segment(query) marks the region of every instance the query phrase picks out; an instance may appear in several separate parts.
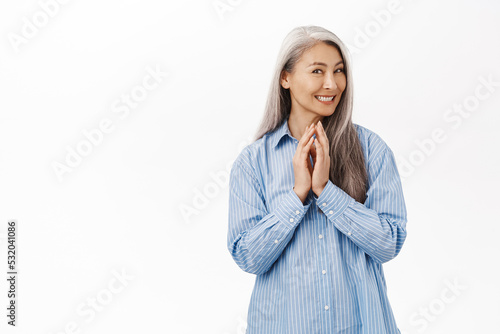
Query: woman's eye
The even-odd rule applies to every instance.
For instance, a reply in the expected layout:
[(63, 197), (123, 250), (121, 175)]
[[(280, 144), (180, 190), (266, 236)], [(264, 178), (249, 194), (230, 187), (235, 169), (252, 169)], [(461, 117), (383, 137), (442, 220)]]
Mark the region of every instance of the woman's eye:
[[(316, 69), (311, 72), (317, 74), (322, 73), (322, 70), (320, 69)], [(335, 73), (340, 73), (344, 71), (344, 69), (342, 68), (338, 68), (340, 69), (335, 70)]]

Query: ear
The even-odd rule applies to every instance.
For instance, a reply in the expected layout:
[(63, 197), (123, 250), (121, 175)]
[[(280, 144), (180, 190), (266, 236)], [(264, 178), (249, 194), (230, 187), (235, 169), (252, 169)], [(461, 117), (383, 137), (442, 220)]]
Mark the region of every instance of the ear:
[(284, 70), (281, 74), (280, 82), (282, 87), (285, 89), (289, 89), (290, 87), (289, 78), (289, 74), (288, 72)]

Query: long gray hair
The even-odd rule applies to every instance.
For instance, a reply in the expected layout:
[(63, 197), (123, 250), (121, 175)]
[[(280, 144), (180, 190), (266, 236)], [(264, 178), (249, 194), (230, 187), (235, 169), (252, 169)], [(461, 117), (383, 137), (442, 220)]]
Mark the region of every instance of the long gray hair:
[(282, 87), (280, 81), (283, 71), (292, 72), (303, 53), (318, 43), (322, 42), (337, 48), (344, 62), (344, 72), (346, 76), (346, 86), (334, 113), (330, 116), (323, 118), (322, 122), (330, 144), (330, 180), (357, 201), (361, 203), (365, 202), (368, 181), (363, 152), (356, 130), (352, 122), (353, 96), (351, 65), (349, 53), (346, 47), (335, 34), (321, 27), (315, 26), (302, 26), (294, 29), (285, 37), (278, 56), (268, 96), (264, 115), (254, 140), (258, 140), (267, 133), (275, 130), (291, 113), (291, 100), (289, 90)]

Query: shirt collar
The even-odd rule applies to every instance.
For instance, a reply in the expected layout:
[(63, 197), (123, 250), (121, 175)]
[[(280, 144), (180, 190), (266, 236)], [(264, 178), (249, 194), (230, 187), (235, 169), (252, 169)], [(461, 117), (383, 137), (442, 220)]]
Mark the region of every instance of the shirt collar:
[(272, 143), (272, 147), (275, 148), (283, 137), (287, 134), (290, 138), (294, 138), (291, 134), (291, 133), (288, 126), (288, 116), (282, 123), (273, 133), (271, 139)]

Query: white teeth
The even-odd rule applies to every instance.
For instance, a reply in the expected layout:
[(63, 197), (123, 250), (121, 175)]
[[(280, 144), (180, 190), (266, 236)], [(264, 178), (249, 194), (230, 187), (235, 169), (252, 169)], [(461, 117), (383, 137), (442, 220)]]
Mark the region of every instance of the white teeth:
[(333, 100), (335, 96), (331, 97), (326, 97), (316, 96), (317, 99), (321, 101), (331, 101)]

